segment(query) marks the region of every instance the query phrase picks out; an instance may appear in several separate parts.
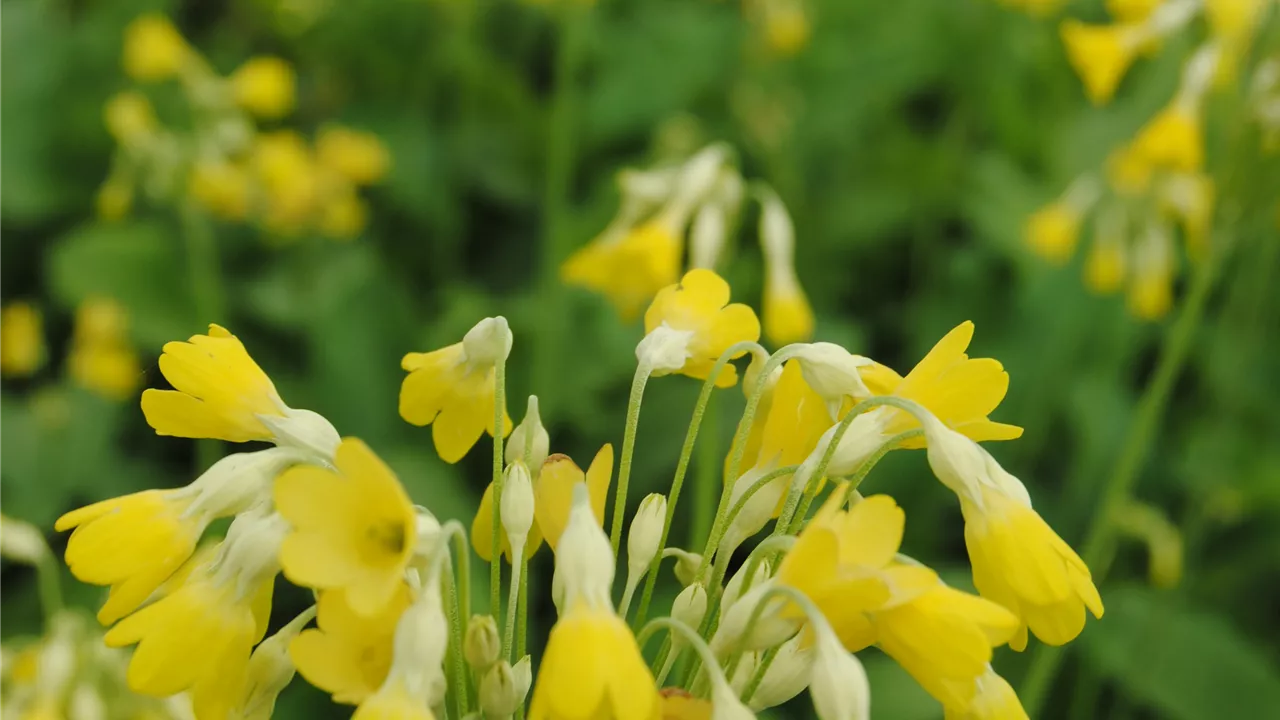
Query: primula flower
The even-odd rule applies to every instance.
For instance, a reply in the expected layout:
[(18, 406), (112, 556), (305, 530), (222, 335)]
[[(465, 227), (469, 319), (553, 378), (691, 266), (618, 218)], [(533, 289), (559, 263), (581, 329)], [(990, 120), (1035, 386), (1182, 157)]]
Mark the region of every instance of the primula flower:
[(1173, 243), (1169, 229), (1159, 224), (1154, 224), (1143, 234), (1133, 252), (1132, 278), (1127, 292), (1127, 304), (1130, 311), (1139, 318), (1146, 320), (1156, 320), (1164, 316), (1172, 307), (1173, 261)]
[(142, 81), (156, 81), (176, 77), (194, 53), (167, 17), (156, 14), (146, 14), (137, 18), (126, 27), (124, 35), (123, 63), (126, 73), (134, 79)]
[(218, 461), (188, 487), (172, 490), (150, 490), (102, 501), (65, 514), (55, 522), (55, 531), (74, 529), (67, 546), (65, 560), (75, 578), (91, 584), (112, 586), (107, 600), (97, 617), (106, 626), (135, 610), (191, 557), (203, 532), (213, 520), (238, 514), (264, 495), (270, 481), (283, 469), (304, 459), (297, 450), (278, 448), (258, 452), (232, 455)]
[(1058, 200), (1039, 209), (1029, 217), (1024, 233), (1029, 245), (1045, 258), (1055, 264), (1064, 264), (1071, 257), (1078, 239), (1082, 219), (1079, 212), (1062, 200)]
[(296, 75), (291, 65), (277, 57), (256, 57), (250, 59), (233, 72), (229, 79), (233, 95), (237, 104), (256, 116), (267, 119), (276, 119), (286, 115), (294, 108)]
[[(646, 337), (637, 348), (637, 357), (654, 365), (654, 376), (677, 372), (698, 379), (706, 379), (719, 356), (737, 342), (759, 340), (760, 326), (753, 310), (744, 304), (729, 304), (730, 290), (726, 282), (710, 270), (696, 269), (687, 273), (679, 283), (662, 289), (655, 298), (645, 314)], [(737, 382), (736, 369), (727, 363), (716, 380), (717, 387), (729, 387)], [(732, 357), (742, 357), (745, 349)]]
[(219, 159), (215, 160), (198, 160), (191, 169), (187, 187), (189, 195), (215, 216), (229, 220), (242, 220), (247, 217), (251, 208), (253, 190), (249, 170), (241, 164)]
[[(945, 335), (913, 369), (904, 379), (882, 364), (873, 364), (860, 369), (864, 381), (874, 395), (893, 395), (922, 405), (949, 427), (976, 441), (1007, 440), (1021, 437), (1022, 427), (990, 421), (987, 416), (998, 407), (1007, 392), (1009, 377), (998, 360), (987, 358), (970, 358), (966, 353), (974, 332), (974, 323), (965, 321)], [(919, 422), (909, 413), (895, 409), (883, 433), (890, 436), (918, 426)], [(903, 442), (902, 447), (919, 448), (925, 445), (923, 437)]]
[(68, 357), (68, 366), (71, 377), (81, 386), (109, 399), (120, 400), (126, 399), (135, 392), (142, 376), (137, 355), (130, 342), (127, 331), (129, 318), (123, 307), (117, 302), (108, 298), (91, 298), (84, 301), (77, 309), (72, 347)]
[(1018, 651), (1026, 647), (1028, 628), (1045, 643), (1059, 646), (1075, 638), (1084, 627), (1086, 606), (1099, 619), (1105, 609), (1086, 565), (1034, 510), (1024, 484), (1004, 470), (980, 445), (932, 420), (924, 424), (928, 439), (928, 460), (936, 476), (959, 497), (965, 521), (965, 538), (973, 569), (974, 584), (982, 595), (1004, 606), (1017, 615), (1022, 623), (1008, 644)]
[(358, 705), (381, 687), (387, 676), (392, 660), (392, 643), (397, 623), (410, 601), (408, 586), (401, 585), (388, 604), (377, 614), (365, 617), (353, 611), (346, 600), (344, 590), (322, 591), (318, 602), (317, 627), (305, 630), (290, 644), (289, 653), (300, 674), (311, 684), (330, 693), (334, 702)]
[[(410, 373), (402, 383), (399, 404), (400, 415), (409, 423), (420, 426), (431, 424), (435, 448), (442, 459), (449, 463), (456, 463), (472, 448), (484, 432), (495, 435), (495, 365), (500, 359), (504, 362), (511, 349), (511, 335), (505, 318), (485, 318), (468, 332), (462, 342), (428, 353), (408, 353), (402, 360), (402, 368)], [(501, 433), (504, 438), (511, 430), (512, 424), (504, 406)]]
[(1106, 0), (1106, 8), (1108, 13), (1117, 20), (1123, 22), (1140, 22), (1146, 19), (1164, 0)]
[(311, 411), (290, 409), (280, 397), (271, 381), (249, 355), (240, 341), (223, 327), (211, 323), (209, 334), (192, 336), (187, 342), (166, 342), (159, 360), (160, 370), (174, 387), (173, 391), (149, 389), (142, 393), (141, 406), (148, 422), (158, 434), (191, 438), (210, 438), (238, 442), (260, 440), (305, 450), (322, 459), (330, 458), (339, 441), (338, 433), (323, 417)]
[(43, 329), (42, 315), (36, 307), (27, 302), (16, 302), (5, 306), (0, 314), (0, 370), (6, 377), (24, 377), (32, 374), (43, 365), (46, 357)]
[(681, 688), (663, 688), (660, 694), (660, 714), (662, 720), (711, 720), (712, 710), (712, 703), (708, 700), (696, 698)]
[(759, 190), (761, 198), (760, 240), (766, 263), (763, 314), (765, 336), (776, 346), (809, 340), (813, 333), (814, 325), (813, 312), (796, 275), (794, 264), (795, 231), (790, 215), (780, 198), (770, 189)]
[(584, 485), (576, 487), (571, 515), (556, 560), (556, 580), (563, 592), (560, 617), (550, 633), (530, 705), (529, 720), (589, 720), (602, 717), (617, 720), (657, 720), (660, 713), (656, 684), (625, 621), (616, 614), (609, 596), (614, 574), (614, 559), (608, 538), (598, 524)]
[(328, 125), (321, 128), (316, 139), (316, 154), (320, 163), (354, 183), (364, 185), (376, 182), (386, 175), (391, 163), (390, 154), (375, 134), (336, 125)]
[(974, 684), (972, 696), (967, 709), (960, 710), (944, 706), (944, 720), (1028, 720), (1028, 716), (1014, 690), (1004, 678), (997, 674), (988, 666), (984, 674), (978, 677)]
[(154, 110), (149, 100), (140, 92), (131, 90), (118, 93), (110, 98), (104, 107), (104, 123), (108, 131), (117, 142), (125, 146), (136, 146), (155, 133), (159, 126)]
[(1187, 173), (1199, 171), (1204, 164), (1203, 129), (1198, 109), (1186, 102), (1176, 101), (1158, 113), (1139, 131), (1133, 142), (1133, 150), (1152, 167)]
[(660, 289), (677, 281), (681, 256), (681, 239), (672, 222), (661, 217), (635, 227), (615, 238), (594, 241), (575, 252), (562, 266), (561, 275), (565, 282), (587, 288), (605, 295), (614, 305), (625, 323), (633, 320)]
[(295, 467), (277, 479), (274, 494), (277, 510), (293, 527), (280, 548), (280, 562), (287, 578), (298, 584), (325, 590), (344, 589), (347, 602), (355, 612), (366, 617), (380, 614), (395, 597), (415, 547), (417, 520), (413, 505), (393, 472), (359, 439), (344, 438), (335, 454), (336, 471), (313, 467)]
[(1081, 78), (1090, 101), (1096, 105), (1105, 104), (1112, 98), (1119, 83), (1136, 57), (1144, 42), (1144, 34), (1138, 24), (1090, 25), (1069, 18), (1061, 23), (1060, 30), (1069, 61)]
[(448, 644), (448, 629), (443, 609), (438, 571), (430, 569), (424, 587), (419, 589), (413, 602), (405, 610), (395, 627), (391, 665), (381, 686), (360, 703), (352, 720), (434, 720), (429, 708), (443, 701), (445, 690), (443, 664)]

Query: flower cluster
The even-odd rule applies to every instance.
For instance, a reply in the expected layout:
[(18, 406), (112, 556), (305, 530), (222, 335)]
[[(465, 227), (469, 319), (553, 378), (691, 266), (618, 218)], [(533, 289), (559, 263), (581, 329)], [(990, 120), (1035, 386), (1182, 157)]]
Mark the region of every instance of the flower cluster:
[(111, 220), (127, 214), (139, 189), (153, 201), (171, 204), (187, 199), (206, 212), (224, 220), (257, 224), (272, 234), (289, 239), (309, 231), (344, 240), (360, 234), (366, 223), (367, 209), (357, 188), (379, 181), (390, 167), (389, 154), (375, 135), (337, 125), (323, 125), (312, 144), (296, 131), (287, 129), (262, 130), (259, 125), (281, 120), (295, 108), (296, 80), (293, 68), (279, 57), (252, 57), (226, 77), (219, 76), (164, 16), (145, 15), (133, 21), (124, 32), (123, 69), (133, 80), (147, 85), (175, 79), (180, 84), (191, 118), (190, 127), (177, 131), (161, 123), (149, 99), (139, 87), (113, 95), (105, 107), (105, 125), (118, 144), (111, 174), (99, 190), (98, 205), (100, 215)]
[[(142, 376), (138, 358), (128, 333), (128, 316), (124, 308), (113, 299), (96, 296), (85, 299), (76, 310), (73, 335), (66, 361), (66, 372), (74, 383), (110, 400), (123, 401), (135, 393)], [(0, 357), (0, 371), (6, 377), (28, 377), (39, 371), (48, 360), (44, 336), (43, 315), (39, 309), (30, 303), (19, 301), (6, 305), (0, 318), (3, 353)]]
[[(405, 356), (400, 413), (415, 425), (431, 424), (439, 456), (455, 463), (487, 432), (493, 437), (493, 474), (470, 530), (415, 505), (393, 471), (362, 440), (340, 437), (324, 417), (288, 407), (237, 338), (221, 327), (164, 348), (159, 366), (174, 390), (146, 390), (141, 407), (159, 435), (273, 443), (275, 448), (226, 456), (185, 489), (147, 490), (66, 513), (56, 528), (72, 529), (65, 560), (78, 579), (111, 588), (99, 614), (109, 647), (135, 646), (126, 676), (130, 688), (155, 697), (188, 692), (199, 720), (268, 717), (277, 695), (296, 674), (355, 710), (357, 720), (523, 716), (536, 720), (650, 720), (660, 716), (746, 718), (808, 690), (822, 720), (867, 719), (872, 695), (856, 653), (874, 644), (903, 666), (955, 718), (1025, 718), (1013, 689), (990, 667), (995, 647), (1026, 648), (1030, 633), (1049, 645), (1069, 643), (1104, 607), (1085, 564), (1036, 512), (1022, 483), (1002, 468), (978, 442), (1016, 439), (1022, 428), (990, 420), (1010, 382), (999, 361), (967, 355), (974, 325), (962, 322), (905, 375), (831, 343), (797, 343), (771, 354), (758, 344), (760, 324), (750, 307), (731, 303), (729, 285), (710, 269), (694, 269), (658, 292), (647, 310), (619, 457), (607, 443), (586, 467), (556, 451), (532, 397), (523, 421), (513, 428), (506, 414), (505, 374), (514, 339), (504, 318), (486, 318), (454, 346)], [(934, 474), (958, 499), (977, 595), (946, 585), (937, 573), (902, 553), (905, 512), (888, 494), (862, 496), (857, 489), (885, 452), (923, 447)], [(709, 537), (702, 548), (667, 547), (688, 463), (707, 401), (740, 379), (734, 358), (752, 357), (741, 376), (748, 402), (725, 462), (725, 483)], [(700, 379), (703, 388), (670, 491), (629, 504), (628, 487), (646, 383), (671, 374)], [(545, 545), (555, 557), (550, 596), (558, 614), (537, 669), (526, 652), (529, 558)], [(265, 640), (274, 579), (278, 575), (315, 592), (317, 603)], [(661, 560), (674, 555), (681, 589), (667, 614), (647, 621)], [(489, 615), (471, 611), (471, 551), (490, 564)], [(772, 522), (773, 530), (727, 578), (735, 554)], [(669, 637), (651, 663), (642, 650), (658, 631)], [(209, 525), (232, 517), (225, 538), (207, 539)], [(615, 604), (614, 579), (621, 565), (627, 576)], [(677, 679), (676, 660), (687, 651), (691, 661)], [(510, 566), (503, 603), (503, 559)]]
[[(1110, 101), (1138, 57), (1161, 52), (1162, 45), (1185, 31), (1202, 15), (1209, 30), (1196, 49), (1185, 59), (1178, 88), (1168, 103), (1151, 117), (1128, 142), (1112, 151), (1102, 172), (1086, 174), (1074, 180), (1060, 197), (1034, 213), (1026, 224), (1026, 238), (1031, 247), (1054, 263), (1064, 263), (1072, 256), (1085, 221), (1092, 217), (1092, 240), (1085, 262), (1085, 282), (1098, 293), (1110, 293), (1127, 286), (1128, 307), (1138, 318), (1157, 319), (1167, 313), (1172, 304), (1172, 286), (1178, 274), (1179, 256), (1175, 239), (1179, 227), (1191, 260), (1202, 258), (1208, 249), (1215, 202), (1215, 182), (1205, 171), (1205, 104), (1213, 87), (1234, 82), (1269, 0), (1109, 0), (1106, 5), (1115, 22), (1098, 25), (1065, 18), (1059, 26), (1068, 59), (1081, 78), (1087, 96), (1097, 106)], [(1054, 9), (1057, 3), (1023, 2), (1030, 9)]]
[[(616, 176), (622, 201), (613, 219), (596, 238), (573, 254), (560, 270), (565, 281), (607, 295), (625, 321), (634, 319), (659, 290), (678, 280), (687, 238), (687, 267), (714, 270), (726, 256), (746, 195), (746, 183), (731, 163), (730, 151), (724, 145), (712, 144), (679, 163), (641, 170), (627, 169)], [(754, 194), (761, 208), (758, 232), (765, 268), (763, 304), (765, 338), (776, 345), (809, 340), (813, 333), (814, 315), (796, 274), (794, 263), (795, 229), (785, 205), (773, 190), (761, 183), (754, 183)]]

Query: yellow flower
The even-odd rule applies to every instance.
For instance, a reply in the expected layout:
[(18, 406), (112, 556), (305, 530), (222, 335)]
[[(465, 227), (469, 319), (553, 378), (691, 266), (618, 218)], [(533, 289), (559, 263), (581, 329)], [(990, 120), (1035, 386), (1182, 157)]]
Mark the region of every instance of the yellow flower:
[(299, 672), (309, 683), (331, 694), (336, 703), (359, 704), (381, 687), (391, 666), (393, 639), (397, 623), (410, 601), (407, 585), (402, 586), (380, 613), (366, 617), (355, 613), (346, 601), (344, 591), (332, 590), (321, 592), (318, 604), (317, 628), (305, 630), (291, 643), (289, 653)]
[(763, 300), (763, 315), (765, 335), (772, 344), (779, 346), (791, 343), (808, 341), (812, 336), (814, 328), (814, 317), (812, 309), (800, 285), (792, 277), (791, 281), (767, 280)]
[[(668, 286), (660, 290), (645, 314), (646, 341), (655, 336), (655, 331), (679, 334), (683, 355), (680, 364), (671, 363), (654, 371), (655, 375), (677, 372), (698, 379), (706, 379), (719, 356), (737, 342), (759, 340), (760, 326), (753, 310), (744, 304), (729, 304), (730, 292), (728, 284), (711, 270), (696, 269), (687, 273), (678, 284)], [(716, 380), (717, 387), (727, 387), (737, 383), (736, 369), (727, 363)], [(636, 353), (641, 354), (645, 344), (643, 340)], [(746, 354), (744, 350), (734, 354), (735, 358)]]
[(682, 241), (670, 221), (657, 219), (633, 228), (618, 240), (606, 242), (596, 241), (578, 250), (562, 265), (561, 274), (565, 282), (587, 288), (605, 295), (614, 305), (624, 321), (631, 322), (659, 290), (678, 280)]
[(779, 55), (787, 56), (794, 55), (804, 48), (811, 34), (811, 25), (801, 0), (772, 0), (767, 3), (764, 17), (765, 35), (769, 48)]
[(295, 583), (319, 589), (344, 589), (347, 603), (358, 615), (370, 616), (380, 613), (393, 600), (415, 547), (417, 519), (412, 504), (393, 472), (359, 439), (344, 438), (335, 454), (336, 471), (313, 467), (296, 467), (286, 472), (275, 481), (275, 502), (278, 511), (293, 527), (280, 548), (280, 563), (286, 576)]
[(1063, 200), (1058, 200), (1041, 208), (1031, 215), (1027, 222), (1025, 233), (1028, 244), (1045, 258), (1055, 264), (1062, 265), (1071, 257), (1078, 239), (1081, 221), (1080, 213)]
[[(895, 606), (893, 599), (870, 615), (876, 644), (914, 677), (917, 682), (947, 708), (962, 710), (972, 707), (978, 679), (986, 673), (992, 656), (992, 648), (1007, 643), (1020, 626), (1017, 617), (996, 603), (946, 586), (935, 578), (928, 589)], [(913, 568), (917, 573), (924, 568)]]
[(1129, 23), (1141, 22), (1149, 17), (1154, 10), (1162, 4), (1165, 0), (1106, 0), (1106, 8), (1109, 14), (1118, 21)]
[(214, 215), (229, 220), (242, 221), (248, 216), (251, 202), (251, 184), (248, 170), (241, 165), (223, 160), (201, 160), (194, 164), (188, 182), (188, 191), (191, 196)]
[(683, 689), (670, 687), (663, 689), (660, 693), (661, 720), (711, 720), (712, 710), (712, 705), (711, 701), (694, 697)]
[(1172, 307), (1172, 277), (1164, 272), (1144, 272), (1137, 269), (1128, 290), (1127, 297), (1127, 306), (1132, 314), (1141, 319), (1151, 321), (1157, 320), (1165, 316)]
[(46, 352), (43, 334), (42, 314), (35, 306), (26, 302), (14, 302), (4, 307), (0, 314), (0, 370), (5, 376), (22, 377), (31, 375), (42, 367), (46, 358)]
[(1229, 44), (1238, 44), (1247, 42), (1257, 26), (1263, 12), (1269, 3), (1264, 0), (1205, 0), (1204, 11), (1212, 33), (1219, 39)]
[[(969, 358), (965, 351), (972, 340), (974, 324), (966, 320), (942, 338), (904, 379), (884, 365), (875, 364), (859, 369), (868, 388), (876, 395), (893, 395), (916, 402), (926, 408), (951, 428), (976, 441), (1013, 439), (1022, 436), (1022, 427), (989, 421), (987, 415), (997, 408), (1007, 392), (1009, 377), (998, 360), (987, 358)], [(910, 414), (895, 410), (893, 419), (884, 432), (890, 436), (915, 427), (919, 424)], [(925, 445), (921, 437), (903, 443), (902, 447), (919, 448)]]
[(1117, 192), (1125, 195), (1140, 196), (1150, 188), (1153, 167), (1146, 157), (1132, 143), (1112, 151), (1107, 161), (1107, 177), (1110, 184)]
[(162, 697), (201, 686), (197, 693), (215, 693), (223, 689), (232, 690), (245, 671), (252, 647), (265, 635), (270, 610), (274, 573), (241, 572), (228, 562), (223, 552), (190, 569), (184, 581), (169, 594), (123, 619), (105, 634), (105, 642), (110, 648), (137, 644), (128, 667), (127, 678), (129, 687), (136, 692)]
[(126, 73), (137, 80), (146, 81), (164, 80), (178, 75), (191, 56), (192, 51), (168, 18), (157, 14), (146, 14), (137, 18), (126, 27), (124, 35), (123, 63)]
[(1133, 151), (1154, 167), (1189, 173), (1199, 171), (1203, 165), (1204, 148), (1202, 123), (1198, 113), (1193, 107), (1187, 107), (1185, 103), (1175, 102), (1158, 113), (1140, 130), (1133, 142)]
[[(614, 452), (611, 444), (605, 444), (597, 453), (585, 474), (568, 456), (557, 454), (549, 456), (544, 464), (535, 484), (535, 520), (541, 534), (554, 552), (568, 523), (573, 497), (573, 488), (580, 483), (586, 483), (591, 509), (598, 526), (603, 526), (605, 505), (612, 478)], [(477, 536), (473, 533), (473, 544)]]
[(389, 682), (360, 703), (351, 720), (435, 720), (427, 704), (425, 698), (411, 691), (403, 679), (398, 678), (394, 681)]
[(341, 240), (353, 239), (361, 233), (367, 224), (368, 209), (355, 190), (347, 181), (342, 180), (335, 189), (330, 192), (324, 203), (318, 223), (318, 229), (327, 236)]
[(1215, 182), (1205, 174), (1197, 174), (1171, 176), (1164, 185), (1160, 198), (1162, 209), (1176, 216), (1182, 225), (1189, 255), (1194, 259), (1202, 259), (1208, 249), (1215, 202)]
[(529, 720), (592, 720), (598, 718), (611, 718), (615, 720), (657, 720), (659, 712), (658, 696), (653, 678), (626, 623), (607, 606), (602, 607), (577, 599), (571, 599), (565, 613), (551, 630), (531, 701)]
[(208, 335), (195, 335), (186, 342), (166, 342), (159, 360), (160, 371), (177, 390), (172, 391), (149, 389), (142, 394), (142, 409), (149, 424), (161, 435), (194, 438), (213, 438), (236, 442), (272, 439), (273, 433), (262, 421), (263, 416), (284, 417), (286, 407), (267, 376), (249, 355), (238, 338), (219, 325), (211, 324)]
[(68, 357), (70, 375), (79, 385), (111, 400), (125, 400), (132, 396), (142, 379), (142, 373), (136, 352), (128, 346), (116, 345), (82, 345), (73, 347)]
[(316, 140), (316, 150), (319, 162), (353, 183), (364, 185), (376, 182), (385, 176), (391, 164), (390, 154), (375, 134), (335, 125), (328, 125), (320, 130)]
[(1086, 257), (1084, 273), (1086, 284), (1093, 291), (1100, 294), (1109, 294), (1119, 289), (1126, 275), (1127, 219), (1124, 209), (1113, 206), (1099, 216), (1096, 227), (1094, 240)]
[(1088, 25), (1073, 19), (1062, 20), (1060, 31), (1069, 61), (1084, 83), (1086, 94), (1095, 105), (1105, 104), (1112, 98), (1119, 83), (1134, 60), (1142, 44), (1142, 34), (1138, 26), (1129, 24), (1099, 25)]
[(104, 108), (104, 120), (107, 130), (117, 142), (126, 145), (138, 144), (147, 137), (155, 133), (158, 128), (158, 123), (152, 107), (146, 96), (137, 91), (130, 90), (118, 93), (109, 99)]
[(286, 235), (298, 234), (312, 223), (320, 190), (316, 165), (310, 149), (303, 138), (293, 130), (257, 134), (250, 160), (262, 184), (266, 203), (264, 223), (269, 230)]
[(1014, 691), (1007, 681), (988, 667), (985, 673), (976, 680), (973, 696), (966, 710), (959, 710), (948, 707), (944, 708), (944, 720), (1029, 720), (1027, 715)]
[(132, 207), (134, 196), (133, 186), (129, 179), (123, 176), (112, 175), (100, 186), (95, 198), (95, 208), (100, 219), (110, 222), (120, 220), (127, 215)]
[(250, 59), (233, 72), (229, 79), (235, 101), (242, 107), (258, 117), (273, 119), (283, 117), (293, 109), (295, 102), (296, 75), (291, 65), (277, 57), (256, 57)]
[[(399, 402), (400, 415), (409, 423), (420, 426), (431, 424), (435, 448), (442, 459), (449, 463), (457, 463), (474, 445), (485, 431), (495, 435), (495, 364), (500, 354), (503, 359), (510, 352), (511, 339), (506, 320), (500, 317), (486, 319), (470, 330), (461, 342), (429, 353), (407, 353), (402, 360), (402, 368), (409, 373), (402, 384)], [(504, 438), (511, 430), (512, 424), (504, 406), (502, 434)]]

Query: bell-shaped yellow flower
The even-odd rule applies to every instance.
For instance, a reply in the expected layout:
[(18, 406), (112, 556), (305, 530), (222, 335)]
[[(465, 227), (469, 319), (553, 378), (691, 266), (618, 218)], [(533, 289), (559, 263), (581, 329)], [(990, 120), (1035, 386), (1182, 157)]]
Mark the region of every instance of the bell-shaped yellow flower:
[(351, 720), (434, 720), (434, 717), (421, 693), (411, 691), (404, 679), (397, 678), (386, 683), (373, 694), (360, 703)]
[(286, 115), (293, 109), (295, 102), (296, 75), (291, 65), (278, 57), (256, 57), (248, 60), (230, 75), (229, 79), (233, 95), (238, 105), (256, 116), (267, 119), (277, 119)]
[(359, 615), (372, 616), (382, 613), (403, 584), (404, 573), (415, 548), (417, 520), (413, 505), (393, 472), (360, 439), (344, 438), (335, 455), (336, 471), (309, 466), (292, 468), (276, 479), (275, 500), (277, 510), (293, 527), (280, 548), (280, 563), (287, 578), (298, 584), (325, 590), (344, 589), (347, 604)]
[(1073, 19), (1068, 19), (1061, 22), (1060, 31), (1069, 61), (1083, 82), (1087, 97), (1096, 105), (1106, 104), (1112, 98), (1117, 87), (1141, 48), (1143, 37), (1139, 27), (1131, 24), (1089, 25)]
[(660, 289), (673, 283), (678, 278), (682, 247), (681, 239), (669, 220), (659, 218), (634, 227), (615, 240), (594, 241), (575, 252), (562, 266), (561, 273), (564, 282), (588, 288), (605, 295), (613, 304), (625, 323), (633, 320)]
[(1029, 245), (1037, 252), (1052, 263), (1060, 265), (1066, 263), (1073, 253), (1079, 236), (1081, 221), (1080, 213), (1065, 201), (1058, 200), (1039, 209), (1028, 218), (1024, 234)]
[(566, 612), (551, 630), (531, 701), (530, 720), (592, 720), (596, 718), (612, 718), (616, 720), (656, 720), (658, 713), (658, 696), (653, 678), (626, 623), (609, 608), (571, 600)]
[(146, 14), (137, 18), (126, 27), (124, 34), (123, 63), (126, 73), (136, 80), (145, 81), (157, 81), (177, 76), (194, 54), (178, 31), (166, 17), (156, 14)]
[[(654, 375), (676, 372), (698, 379), (706, 379), (719, 356), (733, 344), (744, 341), (758, 341), (760, 333), (760, 324), (753, 310), (744, 304), (729, 304), (730, 292), (728, 284), (714, 272), (706, 269), (695, 269), (687, 273), (678, 284), (668, 286), (660, 290), (645, 314), (645, 325), (647, 337), (660, 329), (682, 333), (683, 363), (678, 370), (660, 369)], [(717, 387), (729, 387), (737, 382), (736, 369), (727, 363), (716, 380)], [(733, 356), (742, 357), (744, 350)]]
[(329, 693), (336, 703), (359, 704), (383, 686), (391, 666), (393, 641), (397, 623), (410, 601), (408, 586), (402, 585), (381, 612), (367, 617), (354, 612), (347, 603), (344, 591), (338, 590), (325, 591), (320, 594), (317, 611), (317, 628), (305, 630), (290, 644), (289, 653), (299, 673), (311, 684)]
[(174, 387), (173, 391), (149, 389), (142, 394), (142, 409), (148, 422), (158, 434), (191, 438), (213, 438), (236, 442), (272, 439), (273, 433), (262, 421), (261, 416), (284, 417), (286, 408), (271, 381), (249, 355), (240, 340), (221, 326), (211, 323), (208, 335), (195, 335), (186, 342), (166, 342), (159, 363), (160, 371)]
[(1014, 690), (1005, 679), (988, 667), (985, 673), (975, 681), (971, 699), (967, 709), (961, 710), (944, 706), (944, 720), (1028, 720), (1028, 716)]
[(316, 153), (320, 163), (353, 183), (364, 185), (376, 182), (385, 176), (391, 164), (390, 154), (379, 138), (374, 134), (336, 125), (328, 125), (320, 129), (316, 139)]
[[(803, 290), (796, 279), (792, 278), (788, 280), (776, 279), (766, 279), (763, 301), (763, 311), (764, 333), (771, 343), (778, 346), (809, 340), (813, 335), (815, 321), (813, 311)], [(767, 278), (774, 278), (771, 272)]]
[[(495, 435), (495, 362), (500, 354), (504, 360), (511, 347), (511, 337), (505, 318), (486, 318), (469, 331), (462, 342), (428, 353), (408, 353), (402, 360), (402, 368), (410, 373), (402, 383), (399, 404), (400, 415), (409, 423), (420, 426), (431, 425), (435, 448), (442, 459), (449, 463), (456, 463), (472, 448), (484, 432)], [(513, 428), (504, 406), (501, 433), (504, 438)]]
[(43, 328), (42, 315), (36, 307), (27, 302), (16, 302), (5, 306), (0, 313), (0, 373), (7, 377), (24, 377), (32, 374), (44, 364), (46, 356)]
[[(949, 427), (976, 441), (1013, 439), (1022, 436), (1022, 427), (989, 421), (987, 416), (997, 408), (1007, 393), (1009, 377), (998, 360), (987, 358), (970, 358), (966, 353), (974, 332), (974, 324), (966, 320), (942, 338), (904, 379), (882, 364), (874, 364), (859, 369), (867, 388), (877, 395), (893, 395), (916, 402), (926, 408)], [(908, 413), (895, 410), (892, 420), (884, 432), (891, 435), (916, 427), (919, 423)], [(923, 437), (904, 442), (902, 447), (919, 448), (925, 445)]]
[[(935, 575), (932, 584), (923, 592), (909, 591), (909, 600), (896, 605), (893, 598), (870, 616), (877, 646), (897, 662), (946, 708), (961, 710), (972, 707), (978, 679), (987, 671), (992, 657), (992, 648), (1007, 643), (1019, 627), (1018, 617), (995, 602), (948, 587), (937, 580)], [(913, 568), (917, 573), (924, 568)]]
[(1139, 319), (1151, 321), (1158, 320), (1168, 314), (1173, 304), (1172, 278), (1169, 272), (1158, 270), (1143, 270), (1135, 268), (1134, 276), (1129, 286), (1126, 297), (1128, 310)]
[(1139, 132), (1133, 142), (1133, 150), (1151, 166), (1178, 172), (1197, 172), (1202, 168), (1204, 160), (1204, 133), (1198, 110), (1184, 102), (1176, 101), (1155, 115)]
[(69, 373), (78, 385), (109, 399), (122, 400), (129, 398), (136, 390), (142, 377), (137, 354), (130, 341), (127, 331), (128, 317), (123, 307), (117, 302), (108, 298), (89, 298), (77, 308), (76, 323), (71, 350), (67, 360)]
[[(555, 453), (547, 458), (535, 483), (535, 522), (545, 540), (554, 552), (564, 531), (568, 524), (573, 501), (574, 486), (584, 482), (588, 492), (590, 508), (598, 526), (603, 526), (605, 506), (612, 478), (614, 452), (611, 444), (606, 444), (598, 451), (585, 474), (567, 455)], [(477, 541), (473, 535), (473, 543)]]
[(252, 647), (265, 635), (270, 612), (274, 573), (241, 573), (226, 563), (222, 553), (195, 557), (192, 562), (199, 565), (179, 572), (187, 575), (169, 594), (123, 619), (106, 633), (105, 642), (110, 648), (137, 644), (127, 670), (128, 685), (134, 691), (160, 697), (171, 695), (203, 685), (199, 692), (216, 692), (221, 689), (232, 690), (247, 668)]

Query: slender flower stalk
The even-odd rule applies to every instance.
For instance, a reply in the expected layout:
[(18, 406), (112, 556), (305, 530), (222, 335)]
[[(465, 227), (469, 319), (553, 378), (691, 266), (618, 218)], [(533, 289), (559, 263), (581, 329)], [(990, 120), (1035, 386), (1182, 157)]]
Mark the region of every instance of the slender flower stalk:
[(615, 493), (610, 537), (610, 541), (615, 557), (619, 551), (631, 466), (639, 420), (639, 416), (645, 388), (653, 368), (642, 361), (638, 366), (633, 380), (629, 397), (622, 448), (619, 463), (618, 480)]

